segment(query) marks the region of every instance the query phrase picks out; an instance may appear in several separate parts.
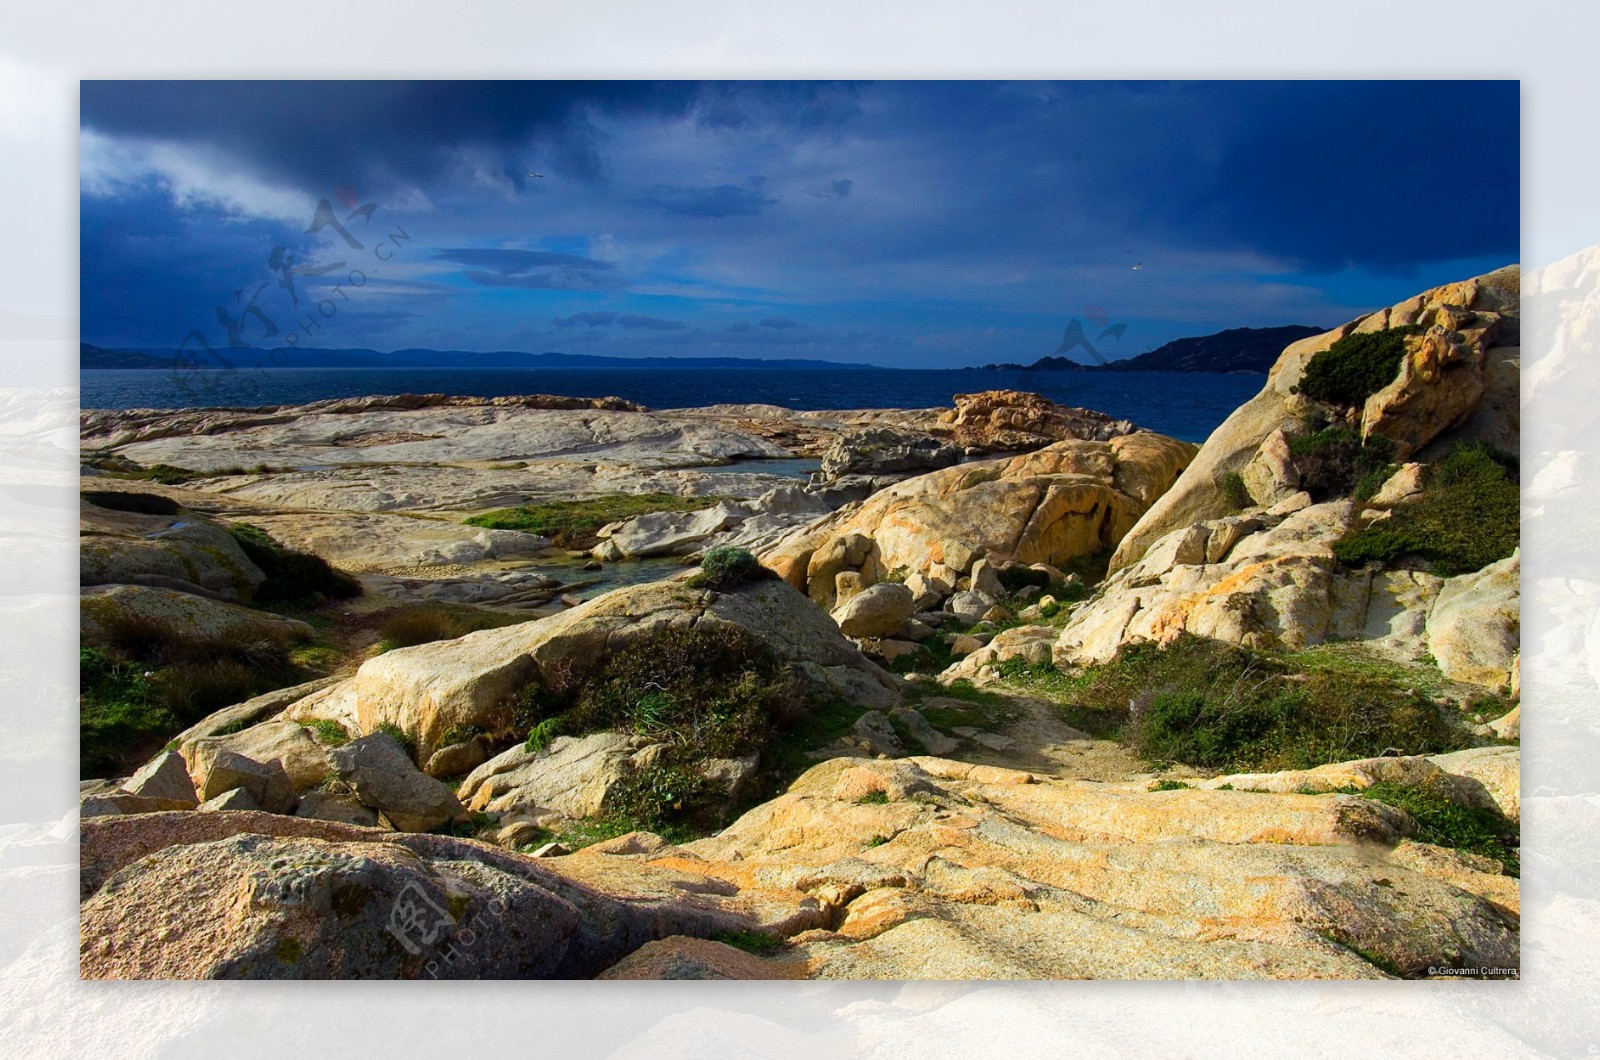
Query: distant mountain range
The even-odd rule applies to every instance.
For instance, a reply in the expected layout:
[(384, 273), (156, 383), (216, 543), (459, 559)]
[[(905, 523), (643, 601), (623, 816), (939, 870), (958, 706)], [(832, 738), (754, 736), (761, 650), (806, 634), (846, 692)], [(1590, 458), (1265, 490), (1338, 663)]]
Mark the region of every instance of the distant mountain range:
[(1080, 363), (1063, 356), (1046, 356), (1030, 364), (1004, 363), (983, 365), (984, 369), (1007, 370), (1175, 371), (1224, 373), (1237, 372), (1267, 373), (1287, 345), (1327, 329), (1301, 325), (1288, 325), (1278, 327), (1229, 329), (1210, 335), (1177, 339), (1146, 353), (1101, 365)]
[[(235, 349), (219, 348), (216, 354), (241, 367), (253, 367), (260, 362), (283, 368), (343, 368), (442, 369), (481, 368), (523, 369), (556, 368), (634, 369), (645, 368), (733, 368), (859, 370), (877, 367), (867, 364), (798, 359), (762, 359), (731, 357), (650, 357), (630, 358), (558, 353), (444, 351), (412, 348), (385, 353), (369, 349), (286, 348), (284, 361), (268, 361), (275, 350), (255, 348)], [(142, 348), (111, 349), (80, 343), (80, 369), (85, 370), (128, 369), (170, 369), (179, 355), (176, 349)], [(203, 350), (197, 353), (201, 364), (214, 364)], [(185, 361), (195, 360), (197, 350), (183, 352)]]

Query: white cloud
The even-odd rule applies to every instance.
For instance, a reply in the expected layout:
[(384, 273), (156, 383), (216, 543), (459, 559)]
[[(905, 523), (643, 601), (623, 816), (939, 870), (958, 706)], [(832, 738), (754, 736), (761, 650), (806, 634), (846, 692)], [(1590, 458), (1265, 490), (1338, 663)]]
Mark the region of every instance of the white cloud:
[(152, 184), (165, 190), (178, 207), (212, 206), (243, 218), (306, 222), (309, 216), (307, 196), (297, 189), (268, 183), (240, 169), (214, 148), (152, 140), (121, 140), (85, 128), (80, 135), (80, 185), (84, 194), (96, 197), (113, 197)]

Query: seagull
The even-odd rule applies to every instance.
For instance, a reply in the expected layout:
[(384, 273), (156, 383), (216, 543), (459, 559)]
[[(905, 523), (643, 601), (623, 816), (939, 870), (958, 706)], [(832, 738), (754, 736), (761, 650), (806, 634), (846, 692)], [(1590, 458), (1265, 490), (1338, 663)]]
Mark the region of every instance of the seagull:
[(528, 174), (529, 177), (542, 178), (544, 175), (541, 173), (529, 171)]
[(1140, 263), (1135, 263), (1131, 268), (1132, 271), (1141, 271), (1144, 267), (1142, 262)]

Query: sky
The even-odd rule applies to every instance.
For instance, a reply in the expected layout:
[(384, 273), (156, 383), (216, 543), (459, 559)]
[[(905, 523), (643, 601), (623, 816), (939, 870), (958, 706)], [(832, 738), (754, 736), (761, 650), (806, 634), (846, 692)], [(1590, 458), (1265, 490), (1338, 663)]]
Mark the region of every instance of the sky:
[(1519, 260), (1519, 85), (1515, 82), (819, 82), (83, 81), (80, 104), (81, 339), (100, 346), (173, 348), (187, 342), (260, 346), (795, 358), (938, 369), (1051, 355), (1074, 319), (1105, 358), (1133, 356), (1175, 338), (1233, 327), (1339, 323), (1422, 290)]

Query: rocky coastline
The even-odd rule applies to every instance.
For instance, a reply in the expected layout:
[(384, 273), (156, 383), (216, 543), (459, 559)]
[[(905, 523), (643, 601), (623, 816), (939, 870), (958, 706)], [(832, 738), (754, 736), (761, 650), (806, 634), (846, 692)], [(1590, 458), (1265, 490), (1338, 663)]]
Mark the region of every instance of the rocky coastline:
[(1435, 289), (1283, 349), (1260, 391), (1198, 446), (1015, 390), (958, 395), (949, 409), (801, 412), (757, 404), (653, 411), (616, 398), (387, 396), (283, 408), (87, 411), (81, 418), (83, 717), (81, 969), (85, 978), (1428, 978), (1430, 968), (1516, 968), (1519, 933), (1520, 552), (1516, 525), (1520, 277), (1515, 267)]

